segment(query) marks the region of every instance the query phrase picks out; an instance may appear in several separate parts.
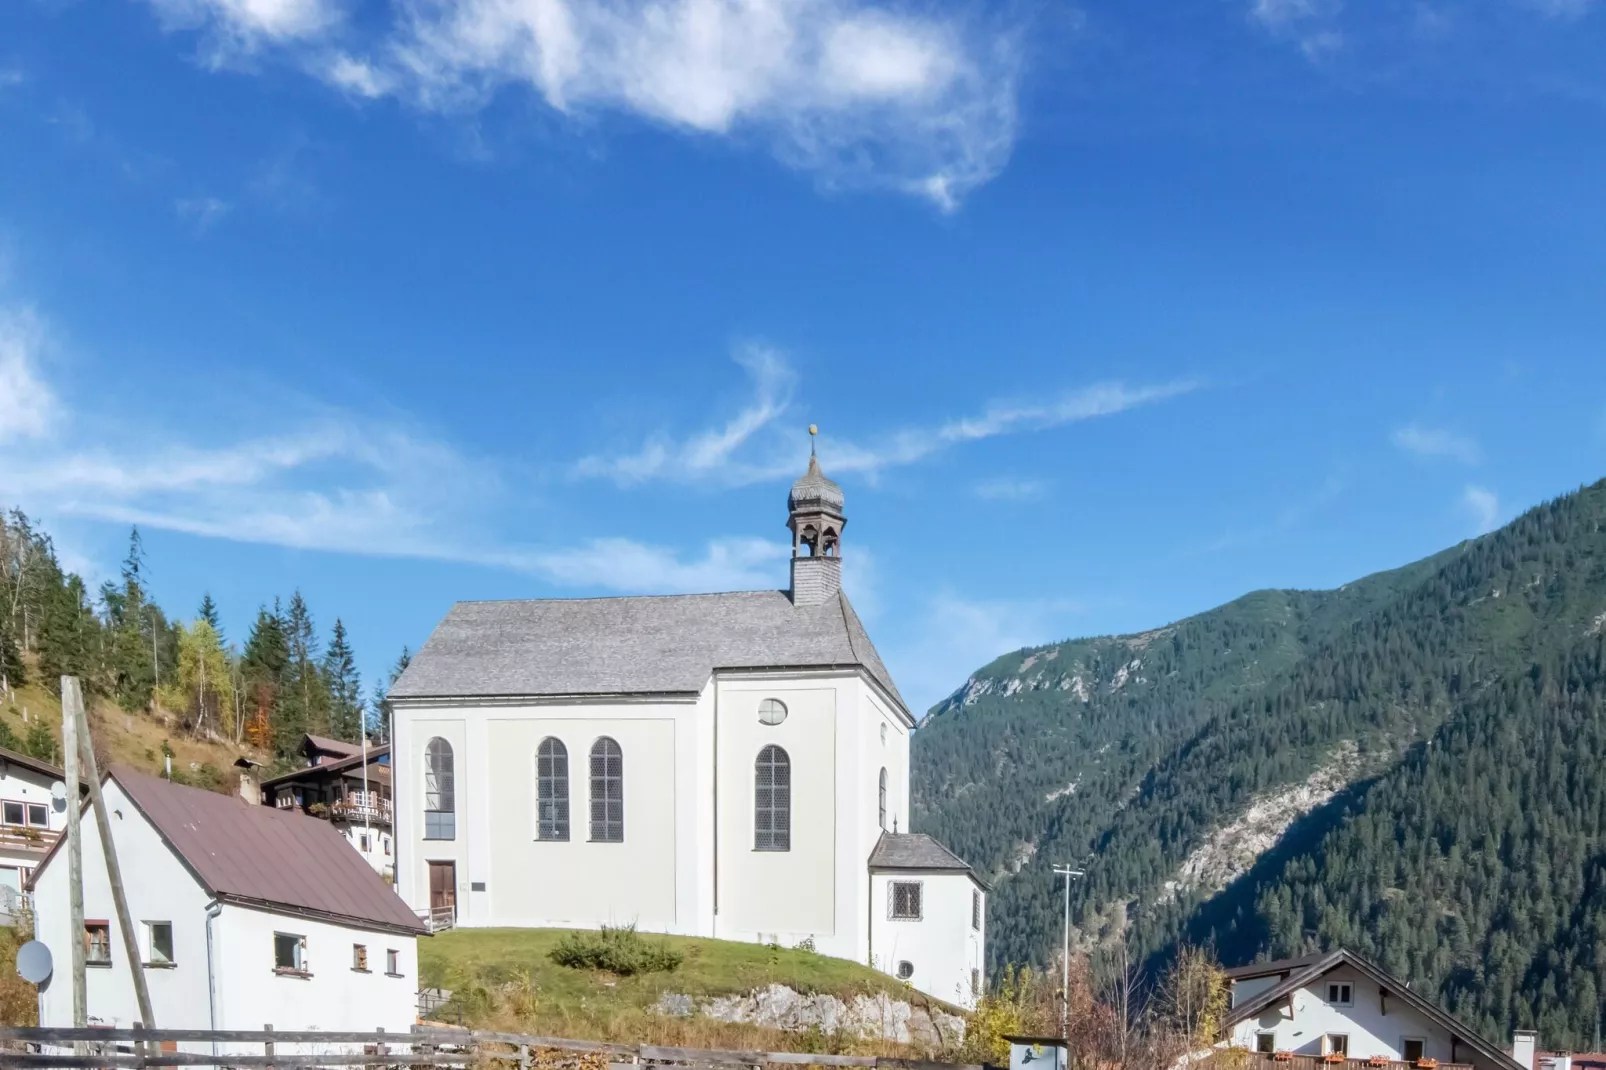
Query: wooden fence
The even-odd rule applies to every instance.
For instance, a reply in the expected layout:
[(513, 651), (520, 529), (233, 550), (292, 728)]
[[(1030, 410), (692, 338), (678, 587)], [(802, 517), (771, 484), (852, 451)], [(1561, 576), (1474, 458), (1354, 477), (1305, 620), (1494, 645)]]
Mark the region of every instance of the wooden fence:
[[(982, 1070), (980, 1066), (888, 1058), (810, 1053), (740, 1051), (614, 1044), (560, 1038), (417, 1026), (409, 1033), (368, 1033), (275, 1031), (271, 1026), (259, 1031), (228, 1031), (121, 1028), (0, 1028), (0, 1067), (48, 1067), (53, 1068), (268, 1067), (277, 1070), (312, 1070), (324, 1067), (483, 1067), (498, 1063), (514, 1063), (522, 1070), (530, 1070), (538, 1056), (560, 1051), (595, 1060), (605, 1056), (609, 1068), (666, 1067), (712, 1070), (768, 1067), (861, 1067), (876, 1070)], [(211, 1051), (179, 1050), (179, 1046), (210, 1047)]]

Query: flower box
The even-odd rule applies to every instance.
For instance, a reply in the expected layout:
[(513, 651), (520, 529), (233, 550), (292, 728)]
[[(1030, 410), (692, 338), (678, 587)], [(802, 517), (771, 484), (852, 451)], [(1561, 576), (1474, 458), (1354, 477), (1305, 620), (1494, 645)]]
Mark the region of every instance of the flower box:
[(1338, 1052), (1332, 1052), (1323, 1056), (1323, 1062), (1329, 1064), (1341, 1064), (1347, 1061), (1347, 1057), (1344, 1053)]
[(1432, 1058), (1424, 1057), (1417, 1060), (1414, 1065), (1419, 1070), (1435, 1070), (1438, 1066), (1438, 1060)]
[(1275, 1052), (1272, 1057), (1273, 1061), (1282, 1062), (1291, 1062), (1293, 1058), (1293, 1051), (1280, 1050)]

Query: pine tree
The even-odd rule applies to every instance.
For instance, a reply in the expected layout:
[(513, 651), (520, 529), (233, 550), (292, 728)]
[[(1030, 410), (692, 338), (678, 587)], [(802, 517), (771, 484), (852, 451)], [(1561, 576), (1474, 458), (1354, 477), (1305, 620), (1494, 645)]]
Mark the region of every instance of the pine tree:
[(11, 635), (8, 621), (0, 617), (0, 678), (4, 678), (7, 686), (11, 688), (21, 687), (26, 681), (25, 667), (18, 644)]
[(388, 691), (397, 681), (410, 663), (412, 654), (405, 645), (384, 684), (376, 683), (369, 704), (369, 731), (385, 743), (390, 742), (390, 729), (392, 708), (388, 698)]
[(141, 537), (136, 526), (131, 530), (128, 554), (122, 565), (120, 586), (108, 580), (101, 588), (101, 597), (111, 635), (107, 661), (113, 695), (126, 710), (146, 708), (151, 702), (157, 681), (159, 646), (156, 629), (166, 624), (158, 620), (160, 611), (147, 603), (143, 579), (144, 555)]
[(276, 750), (287, 756), (305, 732), (329, 732), (329, 715), (326, 689), (318, 661), (319, 645), (311, 612), (300, 592), (295, 591), (284, 617), (284, 634), (288, 655), (284, 684), (279, 693), (275, 714), (274, 733)]
[(360, 677), (342, 620), (336, 619), (330, 644), (324, 657), (322, 676), (328, 688), (327, 695), (331, 732), (337, 738), (356, 742), (364, 728), (364, 715)]
[(224, 636), (217, 607), (212, 597), (208, 591), (204, 596), (198, 612), (198, 617), (209, 625), (221, 644)]
[(289, 662), (289, 648), (277, 600), (272, 613), (263, 605), (248, 635), (241, 661), (247, 719), (246, 736), (253, 745), (263, 749), (277, 748), (275, 717)]

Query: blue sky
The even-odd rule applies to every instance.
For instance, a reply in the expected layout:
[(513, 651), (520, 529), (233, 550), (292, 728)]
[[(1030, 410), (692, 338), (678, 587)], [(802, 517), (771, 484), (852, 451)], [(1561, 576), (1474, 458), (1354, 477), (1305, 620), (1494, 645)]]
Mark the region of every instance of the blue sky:
[(69, 565), (99, 578), (114, 573), (131, 522), (142, 525), (158, 598), (185, 613), (211, 590), (236, 640), (259, 604), (300, 587), (323, 627), (344, 618), (371, 679), (457, 600), (784, 586), (784, 492), (807, 458), (807, 424), (819, 423), (821, 461), (848, 493), (844, 554), (852, 594), (913, 707), (925, 708), (992, 656), (1028, 642), (1154, 626), (1264, 586), (1328, 586), (1428, 554), (1606, 472), (1606, 6), (1593, 0), (1207, 0), (1203, 3), (923, 4), (778, 0), (17, 0), (0, 6), (0, 499), (44, 518)]

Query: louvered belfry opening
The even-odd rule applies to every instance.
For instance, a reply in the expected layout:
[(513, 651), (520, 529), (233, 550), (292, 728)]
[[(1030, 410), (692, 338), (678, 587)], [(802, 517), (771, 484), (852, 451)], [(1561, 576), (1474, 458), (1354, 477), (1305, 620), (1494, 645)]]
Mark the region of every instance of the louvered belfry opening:
[(768, 745), (761, 750), (755, 765), (755, 849), (766, 851), (790, 851), (790, 760), (786, 752), (778, 746)]
[(617, 742), (608, 737), (601, 737), (593, 745), (590, 755), (590, 839), (594, 842), (623, 842), (623, 795), (622, 752)]
[(539, 746), (537, 757), (538, 803), (538, 839), (567, 841), (570, 837), (570, 806), (568, 757), (566, 748), (560, 740), (548, 736)]

